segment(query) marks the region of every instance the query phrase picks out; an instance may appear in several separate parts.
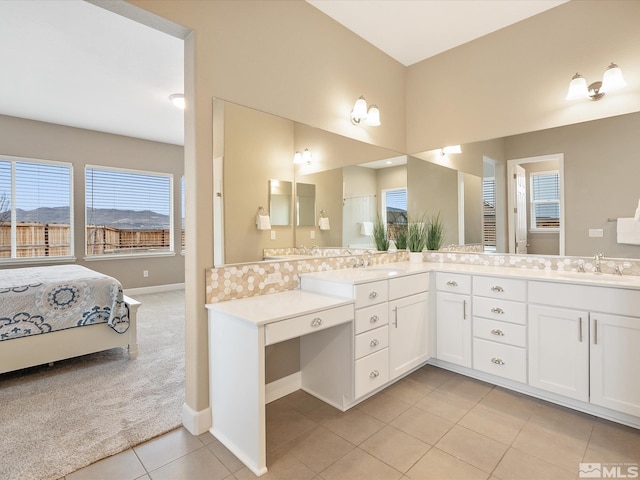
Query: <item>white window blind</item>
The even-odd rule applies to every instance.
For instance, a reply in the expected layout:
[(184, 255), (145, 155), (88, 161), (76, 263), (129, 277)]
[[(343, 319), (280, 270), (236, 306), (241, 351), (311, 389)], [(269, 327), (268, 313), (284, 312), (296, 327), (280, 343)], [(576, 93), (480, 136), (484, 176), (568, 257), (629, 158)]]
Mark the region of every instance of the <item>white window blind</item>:
[(495, 178), (491, 177), (485, 177), (483, 180), (483, 245), (491, 247), (496, 247), (496, 206), (495, 183)]
[(70, 164), (37, 160), (26, 160), (0, 156), (0, 259), (22, 259), (46, 257), (66, 257), (71, 255), (73, 234), (72, 221), (72, 168)]
[(386, 220), (388, 225), (389, 224), (407, 223), (407, 189), (405, 188), (400, 189), (386, 190), (384, 195), (385, 201)]
[(86, 194), (86, 255), (143, 254), (173, 251), (172, 202), (172, 175), (166, 174), (94, 167), (87, 167), (85, 176)]
[(530, 176), (530, 189), (531, 193), (530, 197), (531, 209), (531, 228), (539, 230), (557, 230), (560, 225), (559, 173), (556, 171), (551, 172), (546, 172), (532, 173)]

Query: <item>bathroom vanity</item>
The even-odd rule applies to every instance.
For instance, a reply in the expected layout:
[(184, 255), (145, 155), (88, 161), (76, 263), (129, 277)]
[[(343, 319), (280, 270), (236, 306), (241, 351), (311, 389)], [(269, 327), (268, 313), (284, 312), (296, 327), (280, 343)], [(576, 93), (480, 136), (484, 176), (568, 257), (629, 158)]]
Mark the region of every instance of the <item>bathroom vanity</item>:
[(361, 268), (331, 270), (300, 275), (301, 289), (208, 305), (209, 313), (210, 389), (213, 425), (211, 432), (259, 476), (266, 472), (264, 347), (291, 338), (300, 337), (300, 380), (297, 386), (341, 410), (347, 410), (426, 363), (431, 364), (640, 429), (640, 383), (635, 369), (640, 363), (640, 277), (425, 262), (417, 264), (402, 262)]

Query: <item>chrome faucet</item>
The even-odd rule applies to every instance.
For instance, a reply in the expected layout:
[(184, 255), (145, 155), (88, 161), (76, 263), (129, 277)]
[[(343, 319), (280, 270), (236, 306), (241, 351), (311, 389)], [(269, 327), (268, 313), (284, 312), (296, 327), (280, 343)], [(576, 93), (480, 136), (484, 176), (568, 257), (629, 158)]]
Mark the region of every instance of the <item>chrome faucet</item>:
[(579, 260), (581, 261), (578, 261), (577, 271), (581, 273), (584, 273), (585, 271), (584, 261), (583, 260)]
[(622, 276), (623, 275), (621, 267), (619, 265), (615, 264), (614, 267), (614, 274)]
[(604, 258), (604, 253), (600, 252), (594, 255), (595, 264), (594, 267), (594, 272), (597, 273), (602, 273), (601, 268), (601, 259)]

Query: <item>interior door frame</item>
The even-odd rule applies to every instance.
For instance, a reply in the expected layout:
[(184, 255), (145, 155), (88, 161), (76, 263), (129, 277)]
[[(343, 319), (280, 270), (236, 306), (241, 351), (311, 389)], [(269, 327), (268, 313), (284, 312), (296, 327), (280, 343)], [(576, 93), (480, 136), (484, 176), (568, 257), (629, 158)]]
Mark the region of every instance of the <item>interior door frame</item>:
[(515, 228), (513, 215), (515, 204), (515, 191), (514, 180), (515, 166), (524, 164), (544, 162), (554, 160), (558, 161), (560, 203), (560, 210), (559, 214), (560, 218), (559, 241), (559, 256), (565, 256), (565, 210), (564, 187), (564, 154), (561, 153), (547, 155), (507, 160), (507, 213), (508, 235), (508, 252), (512, 254), (515, 253)]

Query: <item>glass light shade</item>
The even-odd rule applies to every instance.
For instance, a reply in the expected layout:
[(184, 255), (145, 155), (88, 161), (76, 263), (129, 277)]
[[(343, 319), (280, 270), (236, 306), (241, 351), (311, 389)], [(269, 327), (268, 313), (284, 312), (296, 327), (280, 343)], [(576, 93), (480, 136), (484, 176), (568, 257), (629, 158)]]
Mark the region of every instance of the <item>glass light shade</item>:
[(442, 150), (443, 154), (460, 154), (461, 152), (461, 146), (459, 145), (454, 145), (450, 146), (444, 146)]
[(381, 125), (380, 118), (380, 113), (378, 107), (375, 105), (371, 105), (371, 106), (368, 111), (367, 118), (365, 122), (368, 125), (373, 126), (377, 126)]
[(312, 156), (311, 153), (308, 148), (305, 148), (305, 149), (302, 154), (302, 161), (305, 163), (310, 164), (312, 160)]
[(365, 99), (361, 96), (355, 103), (354, 107), (351, 114), (352, 118), (358, 121), (363, 120), (367, 118), (367, 104)]
[(627, 84), (623, 77), (621, 70), (615, 63), (611, 63), (605, 72), (603, 76), (601, 91), (605, 92), (609, 92), (624, 88)]
[(302, 154), (298, 151), (296, 151), (294, 155), (294, 159), (293, 162), (294, 164), (298, 164), (302, 163)]
[(173, 94), (169, 96), (170, 101), (172, 102), (174, 106), (183, 110), (184, 110), (186, 105), (185, 103), (185, 99), (183, 94)]
[(585, 78), (580, 75), (577, 72), (573, 77), (570, 83), (568, 92), (565, 100), (573, 100), (577, 99), (586, 98), (589, 96), (587, 85)]

